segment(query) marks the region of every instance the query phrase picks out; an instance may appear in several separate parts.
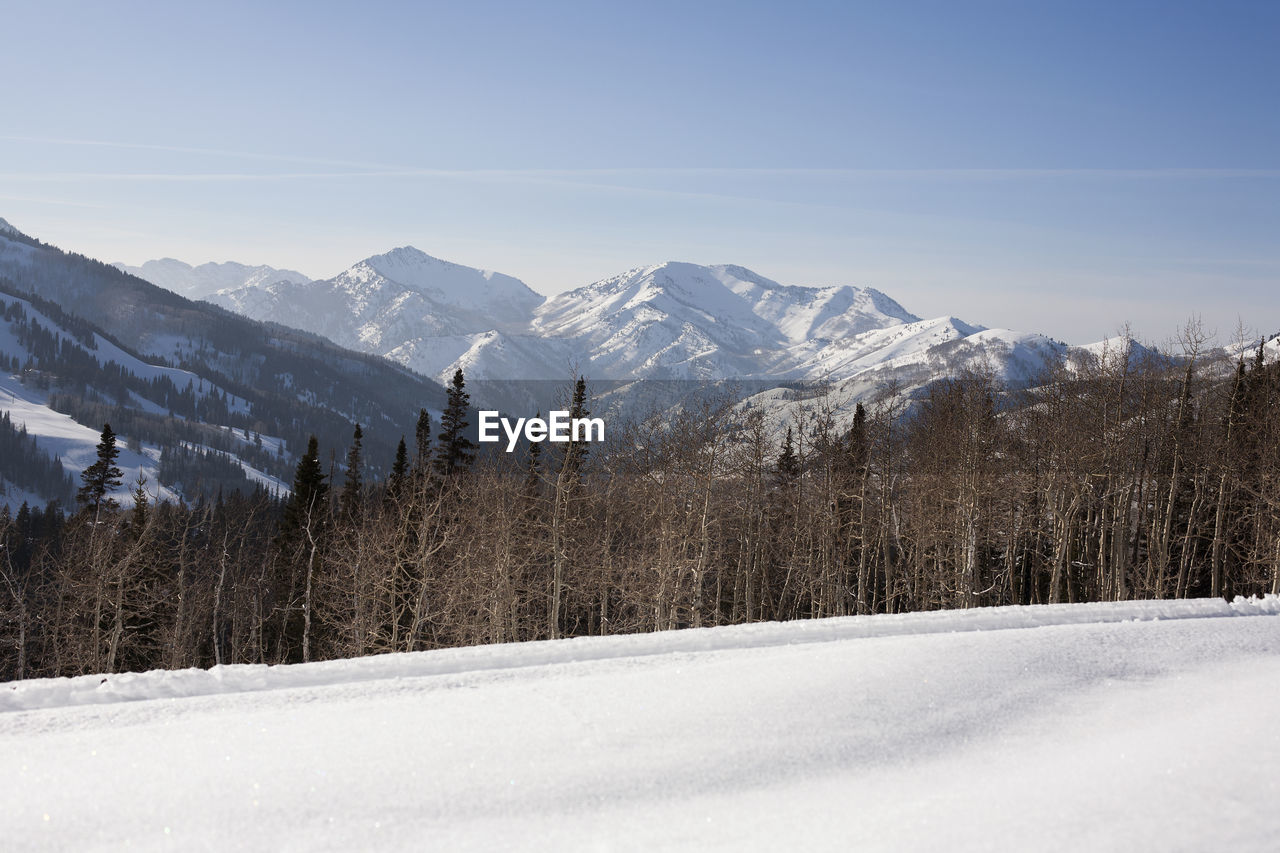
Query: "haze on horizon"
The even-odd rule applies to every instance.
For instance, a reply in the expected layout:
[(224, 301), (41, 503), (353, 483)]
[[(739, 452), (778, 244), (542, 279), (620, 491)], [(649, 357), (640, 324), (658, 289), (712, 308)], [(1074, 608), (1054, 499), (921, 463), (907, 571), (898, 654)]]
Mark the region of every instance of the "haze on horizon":
[(921, 316), (945, 315), (1082, 342), (1106, 337), (1128, 321), (1140, 338), (1166, 340), (1193, 314), (1228, 341), (1240, 319), (1252, 333), (1280, 332), (1280, 6), (1265, 3), (798, 3), (554, 3), (219, 4), (215, 7), (50, 3), (6, 9), (6, 30), (17, 35), (0, 55), (8, 119), (0, 129), (0, 215), (19, 229), (72, 251), (136, 265), (153, 258), (261, 263), (327, 278), (365, 257), (408, 243), (440, 258), (515, 275), (548, 296), (635, 267), (669, 260), (740, 264), (786, 284), (875, 286)]

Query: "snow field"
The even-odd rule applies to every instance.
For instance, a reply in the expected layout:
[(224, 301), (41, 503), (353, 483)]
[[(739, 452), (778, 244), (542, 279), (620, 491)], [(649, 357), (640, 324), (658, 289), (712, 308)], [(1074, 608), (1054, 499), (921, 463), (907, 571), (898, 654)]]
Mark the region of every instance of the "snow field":
[(51, 679), (0, 686), (0, 821), (12, 849), (754, 849), (989, 850), (1273, 849), (1280, 832), (1275, 764), (1280, 757), (1280, 619), (1280, 598), (1249, 601), (1136, 602), (878, 616), (463, 649), (287, 667), (223, 667), (217, 670)]

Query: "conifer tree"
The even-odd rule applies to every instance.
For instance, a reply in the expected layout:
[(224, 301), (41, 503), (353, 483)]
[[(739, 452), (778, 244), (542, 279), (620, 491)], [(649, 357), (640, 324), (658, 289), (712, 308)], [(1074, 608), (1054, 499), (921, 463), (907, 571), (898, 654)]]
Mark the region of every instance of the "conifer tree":
[[(588, 442), (584, 440), (575, 441), (571, 440), (566, 449), (566, 470), (571, 474), (577, 474), (586, 457), (588, 450)], [(579, 419), (586, 418), (589, 414), (586, 405), (586, 390), (585, 379), (579, 375), (576, 381), (571, 403), (570, 416), (571, 423)]]
[(401, 436), (397, 449), (395, 458), (387, 484), (386, 495), (387, 504), (394, 504), (402, 498), (407, 484), (408, 472), (407, 447), (403, 436)]
[(420, 478), (427, 472), (431, 457), (431, 446), (430, 442), (431, 430), (431, 417), (425, 408), (420, 408), (415, 431), (416, 454), (413, 466), (414, 476)]
[(122, 485), (122, 471), (115, 463), (120, 451), (116, 445), (116, 436), (108, 423), (104, 423), (101, 439), (97, 447), (97, 460), (82, 472), (83, 484), (77, 494), (77, 500), (87, 510), (91, 509), (96, 521), (102, 508), (113, 509), (118, 506), (118, 502), (108, 496), (111, 490)]
[(310, 521), (313, 527), (319, 510), (324, 507), (329, 489), (318, 453), (318, 441), (315, 436), (310, 435), (307, 448), (296, 469), (292, 494), (286, 506), (280, 529), (280, 537), (283, 542), (290, 544)]
[(471, 466), (474, 456), (474, 445), (466, 435), (469, 395), (464, 389), (465, 383), (462, 369), (458, 367), (450, 384), (447, 405), (441, 420), (441, 431), (438, 438), (438, 452), (435, 460), (436, 470), (443, 476), (448, 477)]
[(145, 488), (147, 480), (145, 474), (140, 471), (138, 477), (134, 482), (135, 487), (133, 491), (134, 506), (131, 518), (131, 523), (135, 536), (140, 536), (142, 531), (145, 527), (148, 519), (150, 510), (149, 503), (149, 496)]
[(867, 464), (869, 456), (869, 449), (867, 433), (865, 408), (859, 401), (856, 405), (853, 421), (848, 436), (850, 461), (856, 474), (861, 475)]
[(360, 425), (356, 424), (351, 445), (346, 462), (346, 472), (343, 490), (339, 499), (340, 516), (346, 521), (357, 521), (362, 513), (362, 497), (363, 485), (361, 453), (363, 433)]
[(282, 662), (304, 662), (310, 660), (313, 582), (320, 553), (328, 506), (329, 489), (319, 457), (317, 439), (313, 434), (309, 439), (307, 449), (297, 466), (292, 494), (286, 504), (277, 539), (280, 556), (277, 564), (275, 609), (279, 620), (267, 641), (276, 645), (276, 657)]

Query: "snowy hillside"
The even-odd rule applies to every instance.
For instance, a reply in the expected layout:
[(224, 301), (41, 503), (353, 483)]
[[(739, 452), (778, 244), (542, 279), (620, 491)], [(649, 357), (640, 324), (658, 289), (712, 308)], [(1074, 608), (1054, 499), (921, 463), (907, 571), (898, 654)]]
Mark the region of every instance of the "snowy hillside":
[(1274, 765), (1280, 754), (1274, 723), (1280, 704), (1280, 599), (1227, 603), (1218, 599), (1000, 608), (765, 624), (641, 635), (468, 648), (285, 667), (254, 666), (41, 680), (0, 685), (0, 821), (11, 849), (588, 849), (1077, 850), (1192, 849), (1271, 850), (1280, 832)]
[[(55, 347), (63, 364), (89, 364), (103, 376), (129, 376), (140, 389), (162, 380), (191, 399), (196, 406), (213, 399), (229, 413), (248, 415), (248, 402), (188, 371), (146, 363), (95, 332), (77, 334), (25, 299), (0, 292), (0, 364), (14, 368), (0, 370), (0, 412), (7, 413), (13, 425), (34, 437), (39, 450), (58, 461), (78, 485), (80, 473), (95, 461), (102, 428), (76, 422), (70, 415), (52, 408), (48, 374), (38, 369), (16, 369), (32, 361), (32, 354)], [(160, 483), (161, 446), (121, 431), (120, 457), (116, 462), (123, 472), (122, 483), (113, 496), (126, 505), (132, 502), (131, 488), (140, 475), (147, 480), (146, 490), (154, 497), (172, 501), (184, 496), (181, 490)], [(159, 416), (169, 413), (166, 406), (131, 389), (121, 393), (111, 392), (112, 401), (122, 409)], [(231, 454), (249, 482), (287, 493), (286, 483)], [(15, 511), (25, 501), (38, 504), (53, 498), (6, 487), (0, 495), (0, 503)], [(233, 429), (220, 430), (233, 445), (251, 446), (247, 434), (239, 439)], [(278, 448), (280, 439), (270, 436), (258, 436), (259, 447)], [(32, 329), (42, 329), (48, 343), (32, 337)], [(187, 443), (188, 450), (209, 450), (201, 445)], [(193, 490), (184, 497), (195, 497)]]
[(311, 280), (300, 272), (261, 265), (250, 266), (233, 262), (201, 264), (195, 267), (171, 258), (146, 261), (139, 268), (117, 262), (112, 266), (191, 299), (207, 299), (220, 291), (249, 287), (261, 287), (280, 281), (302, 284)]

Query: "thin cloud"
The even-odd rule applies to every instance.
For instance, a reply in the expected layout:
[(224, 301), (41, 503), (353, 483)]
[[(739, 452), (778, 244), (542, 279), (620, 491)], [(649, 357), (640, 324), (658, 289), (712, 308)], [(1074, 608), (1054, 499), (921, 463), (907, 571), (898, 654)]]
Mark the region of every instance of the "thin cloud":
[(89, 179), (196, 180), (204, 177), (226, 180), (257, 180), (341, 177), (438, 177), (486, 179), (517, 178), (567, 179), (613, 177), (761, 177), (870, 178), (999, 180), (1013, 178), (1209, 179), (1250, 178), (1280, 178), (1280, 169), (1254, 169), (1205, 167), (1144, 169), (1124, 168), (876, 168), (700, 167), (508, 168), (447, 169), (329, 158), (160, 144), (2, 134), (0, 140), (43, 144), (155, 151), (339, 167), (358, 171), (329, 172), (251, 173), (183, 173), (165, 174), (127, 173), (109, 177), (99, 173), (75, 175)]
[(392, 168), (401, 168), (385, 164), (379, 164), (328, 158), (319, 158), (208, 148), (147, 143), (122, 142), (102, 140), (72, 139), (17, 135), (0, 135), (0, 140), (54, 145), (109, 148), (129, 150), (140, 150), (213, 156), (280, 162), (285, 162), (377, 170)]
[(82, 202), (14, 195), (0, 194), (0, 201), (7, 201), (23, 203), (70, 207), (103, 210), (114, 209), (107, 205)]

